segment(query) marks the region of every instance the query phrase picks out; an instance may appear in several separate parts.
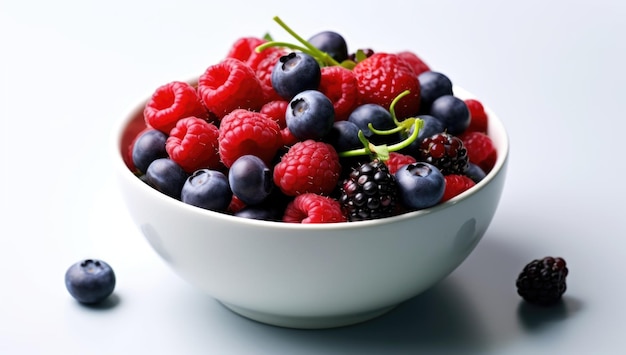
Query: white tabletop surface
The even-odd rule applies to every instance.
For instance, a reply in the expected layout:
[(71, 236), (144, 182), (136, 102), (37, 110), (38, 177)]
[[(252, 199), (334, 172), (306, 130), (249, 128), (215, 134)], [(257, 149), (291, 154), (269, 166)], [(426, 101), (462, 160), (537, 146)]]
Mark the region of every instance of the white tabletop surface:
[[(626, 5), (621, 1), (454, 1), (262, 1), (170, 1), (0, 0), (0, 20), (1, 214), (0, 261), (0, 354), (406, 354), (410, 353), (547, 354), (626, 354), (624, 337), (626, 244), (622, 201), (626, 196), (623, 134), (626, 130), (626, 40)], [(510, 134), (511, 150), (508, 178), (498, 212), (476, 251), (443, 282), (384, 316), (360, 325), (328, 330), (292, 330), (260, 324), (235, 315), (173, 274), (150, 248), (126, 214), (114, 182), (108, 150), (113, 126), (158, 86), (170, 81), (190, 79), (221, 58), (238, 37), (268, 33), (284, 38), (285, 34), (271, 19), (277, 14), (304, 36), (329, 28), (345, 35), (352, 49), (364, 46), (386, 51), (412, 49), (436, 70), (447, 74), (454, 83), (472, 92), (499, 114)], [(563, 256), (569, 264), (568, 289), (560, 306), (538, 310), (528, 306), (516, 295), (514, 281), (524, 264), (545, 255)], [(63, 280), (66, 268), (85, 256), (101, 258), (114, 266), (118, 281), (115, 293), (105, 306), (95, 309), (81, 306), (68, 295)]]

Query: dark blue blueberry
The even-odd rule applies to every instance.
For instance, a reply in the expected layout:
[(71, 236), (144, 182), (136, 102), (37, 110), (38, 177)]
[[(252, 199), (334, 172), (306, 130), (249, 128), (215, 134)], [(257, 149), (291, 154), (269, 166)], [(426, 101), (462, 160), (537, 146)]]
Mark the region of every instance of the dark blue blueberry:
[(272, 86), (278, 95), (286, 100), (290, 100), (299, 93), (306, 90), (318, 89), (321, 79), (321, 68), (315, 58), (307, 54), (299, 52), (292, 52), (287, 55), (281, 57), (274, 68), (271, 75), (271, 80)]
[(470, 115), (468, 107), (463, 100), (452, 95), (443, 95), (436, 99), (432, 104), (429, 111), (429, 114), (437, 118), (443, 122), (445, 130), (450, 134), (454, 135), (458, 135), (464, 132), (470, 124)]
[(135, 141), (132, 151), (132, 157), (133, 163), (139, 172), (146, 174), (147, 169), (151, 162), (159, 158), (164, 158), (168, 156), (165, 148), (165, 144), (168, 136), (164, 133), (155, 129), (150, 129), (140, 134)]
[(354, 109), (352, 113), (348, 116), (348, 121), (352, 122), (360, 129), (367, 140), (374, 144), (383, 144), (397, 141), (399, 139), (399, 135), (395, 134), (391, 135), (376, 135), (367, 127), (370, 122), (374, 128), (381, 131), (389, 130), (397, 127), (389, 111), (382, 106), (377, 104), (370, 103), (361, 105)]
[(70, 294), (78, 301), (85, 304), (94, 304), (102, 302), (112, 294), (114, 290), (116, 282), (116, 278), (114, 272), (109, 264), (101, 260), (93, 259), (85, 259), (74, 264), (67, 269), (65, 276), (65, 285)]
[(210, 210), (221, 212), (225, 211), (228, 207), (232, 199), (232, 192), (229, 185), (228, 178), (222, 172), (208, 169), (199, 169), (192, 174), (185, 182), (181, 194), (181, 201), (191, 205)]
[(236, 160), (231, 166), (228, 173), (228, 180), (232, 191), (234, 195), (247, 205), (255, 205), (260, 203), (266, 199), (273, 190), (273, 179), (272, 172), (262, 160), (256, 156), (252, 155), (243, 155)]
[(359, 128), (352, 122), (344, 120), (334, 122), (331, 130), (327, 137), (327, 142), (333, 146), (338, 152), (342, 152), (355, 149), (363, 148), (363, 145), (358, 137)]
[(252, 206), (247, 206), (233, 214), (236, 216), (244, 218), (261, 220), (272, 221), (281, 221), (283, 214), (283, 210), (269, 206), (259, 205)]
[(441, 73), (433, 71), (427, 71), (420, 74), (418, 78), (420, 85), (420, 112), (428, 112), (434, 100), (444, 95), (453, 95), (453, 85), (450, 79), (445, 75)]
[(417, 210), (430, 207), (438, 204), (443, 196), (445, 188), (445, 179), (442, 173), (433, 165), (423, 162), (417, 162), (403, 166), (397, 171), (395, 175), (399, 190), (399, 194), (402, 202), (405, 207), (412, 210)]
[(315, 47), (325, 52), (330, 55), (333, 59), (340, 63), (347, 59), (349, 55), (346, 41), (345, 41), (344, 37), (337, 33), (332, 31), (323, 31), (315, 35), (308, 39), (308, 42)]
[(148, 167), (145, 178), (149, 185), (161, 192), (176, 199), (180, 199), (182, 188), (188, 175), (176, 162), (168, 158), (160, 158), (153, 161)]
[(486, 174), (482, 168), (481, 168), (477, 165), (472, 163), (468, 163), (468, 168), (465, 173), (468, 177), (469, 177), (476, 183), (480, 182), (486, 175)]
[[(416, 158), (420, 158), (420, 145), (423, 139), (431, 136), (435, 134), (444, 132), (443, 123), (438, 119), (432, 116), (428, 115), (422, 115), (417, 117), (423, 121), (423, 125), (419, 132), (417, 138), (407, 147), (402, 149), (401, 153), (410, 155)], [(415, 127), (413, 124), (406, 136), (410, 136), (413, 132)]]
[(331, 130), (333, 125), (335, 116), (333, 103), (322, 92), (315, 90), (306, 90), (297, 94), (290, 102), (286, 111), (285, 118), (287, 127), (294, 137), (301, 141), (308, 139), (320, 139), (327, 135)]

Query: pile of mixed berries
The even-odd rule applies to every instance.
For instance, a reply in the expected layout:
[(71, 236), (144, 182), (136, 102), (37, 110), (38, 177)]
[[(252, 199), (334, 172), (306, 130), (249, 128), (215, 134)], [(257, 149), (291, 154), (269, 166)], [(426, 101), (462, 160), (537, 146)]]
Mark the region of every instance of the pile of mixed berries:
[(150, 186), (173, 198), (198, 207), (248, 218), (297, 223), (331, 223), (382, 218), (437, 205), (471, 188), (487, 175), (495, 164), (497, 152), (487, 132), (489, 118), (480, 100), (455, 97), (450, 77), (432, 69), (412, 51), (392, 53), (367, 48), (349, 52), (346, 39), (336, 32), (324, 31), (304, 40), (276, 16), (275, 21), (297, 40), (297, 44), (276, 41), (268, 37), (242, 37), (235, 41), (225, 57), (218, 63), (211, 65), (192, 82), (177, 81), (168, 83), (156, 89), (144, 108), (145, 129), (137, 135), (128, 149), (127, 166)]

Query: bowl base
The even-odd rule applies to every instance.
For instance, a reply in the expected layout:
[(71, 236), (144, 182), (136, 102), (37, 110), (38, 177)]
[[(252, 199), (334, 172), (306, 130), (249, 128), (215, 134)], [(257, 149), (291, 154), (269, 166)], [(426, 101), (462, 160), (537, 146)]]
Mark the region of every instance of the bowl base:
[(271, 314), (248, 309), (220, 301), (218, 301), (228, 309), (241, 316), (265, 324), (281, 327), (299, 329), (323, 329), (340, 327), (352, 325), (364, 322), (381, 316), (394, 309), (397, 305), (362, 313), (333, 316), (290, 316)]

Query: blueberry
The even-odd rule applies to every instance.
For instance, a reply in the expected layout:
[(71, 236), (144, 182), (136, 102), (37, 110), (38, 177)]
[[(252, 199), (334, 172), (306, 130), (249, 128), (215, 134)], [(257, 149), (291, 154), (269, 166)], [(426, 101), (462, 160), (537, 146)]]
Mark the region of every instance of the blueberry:
[(389, 136), (385, 135), (376, 135), (367, 127), (370, 122), (374, 128), (378, 130), (389, 130), (395, 128), (396, 125), (389, 111), (382, 106), (377, 104), (370, 103), (357, 106), (348, 117), (348, 121), (353, 122), (363, 133), (366, 139), (372, 143), (377, 144), (389, 143), (389, 142), (398, 140), (398, 135), (393, 135)]
[(325, 52), (329, 55), (335, 60), (340, 63), (348, 59), (348, 51), (347, 44), (343, 36), (335, 32), (331, 31), (324, 31), (316, 34), (307, 40), (308, 42), (315, 47)]
[(486, 174), (482, 168), (481, 168), (477, 165), (472, 163), (468, 163), (468, 168), (465, 173), (468, 177), (469, 177), (476, 183), (480, 182), (486, 175)]
[(358, 137), (359, 128), (352, 122), (344, 120), (334, 122), (331, 130), (327, 137), (327, 142), (333, 146), (339, 152), (362, 148), (363, 146)]
[(287, 55), (280, 57), (273, 70), (271, 76), (271, 80), (272, 86), (278, 95), (287, 100), (291, 100), (294, 96), (303, 91), (318, 88), (321, 80), (321, 68), (315, 58), (307, 54), (299, 52), (292, 52)]
[[(428, 115), (422, 115), (417, 117), (423, 121), (423, 125), (418, 134), (417, 138), (406, 147), (401, 150), (401, 153), (407, 154), (417, 158), (421, 157), (420, 156), (420, 145), (423, 139), (427, 137), (433, 136), (435, 134), (444, 132), (443, 123), (438, 119), (432, 116)], [(410, 131), (406, 134), (410, 136), (413, 132), (415, 126), (411, 126)]]
[(93, 259), (86, 259), (76, 263), (69, 267), (65, 274), (65, 285), (70, 294), (78, 301), (85, 304), (94, 304), (102, 302), (112, 294), (114, 290), (116, 282), (116, 278), (114, 272), (109, 264), (101, 260)]
[(208, 169), (200, 169), (192, 173), (184, 183), (181, 193), (181, 200), (185, 203), (206, 209), (221, 212), (225, 211), (228, 207), (232, 199), (232, 192), (229, 185), (228, 179), (225, 174), (219, 171)]
[(174, 161), (168, 158), (160, 158), (153, 161), (148, 167), (146, 174), (146, 180), (150, 186), (167, 195), (176, 199), (180, 199), (181, 194), (181, 190), (188, 176), (188, 174)]
[(287, 127), (294, 137), (301, 141), (308, 139), (319, 139), (324, 137), (331, 131), (334, 121), (334, 107), (329, 98), (319, 91), (315, 90), (306, 90), (297, 94), (290, 102), (286, 111), (285, 118)]
[(445, 179), (442, 173), (434, 166), (428, 163), (422, 162), (417, 162), (404, 166), (397, 171), (395, 175), (400, 192), (399, 194), (404, 205), (409, 209), (416, 210), (434, 206), (442, 199), (445, 188)]
[(255, 205), (260, 203), (268, 197), (273, 189), (273, 179), (272, 172), (264, 162), (263, 160), (253, 155), (243, 155), (236, 160), (231, 166), (228, 173), (228, 180), (232, 191), (234, 195), (247, 205)]
[(420, 74), (418, 78), (420, 85), (420, 112), (428, 112), (434, 100), (444, 95), (453, 95), (453, 86), (451, 80), (445, 75), (439, 72), (431, 71), (427, 71)]
[(165, 146), (167, 138), (167, 134), (155, 129), (150, 129), (140, 134), (135, 141), (132, 150), (132, 159), (135, 166), (140, 172), (145, 174), (151, 162), (159, 158), (164, 158), (168, 156)]
[(433, 101), (433, 102), (428, 113), (442, 121), (447, 132), (453, 135), (457, 135), (465, 131), (469, 125), (470, 121), (470, 115), (468, 107), (463, 100), (452, 95), (443, 95)]
[(244, 218), (260, 220), (273, 221), (282, 221), (283, 210), (282, 210), (268, 206), (256, 205), (252, 206), (247, 206), (242, 209), (238, 211), (233, 215)]

